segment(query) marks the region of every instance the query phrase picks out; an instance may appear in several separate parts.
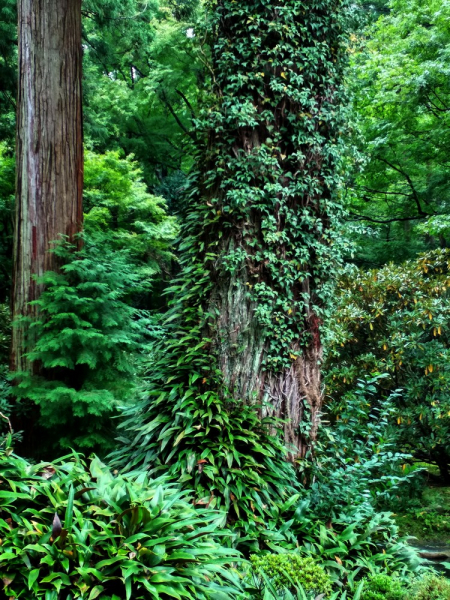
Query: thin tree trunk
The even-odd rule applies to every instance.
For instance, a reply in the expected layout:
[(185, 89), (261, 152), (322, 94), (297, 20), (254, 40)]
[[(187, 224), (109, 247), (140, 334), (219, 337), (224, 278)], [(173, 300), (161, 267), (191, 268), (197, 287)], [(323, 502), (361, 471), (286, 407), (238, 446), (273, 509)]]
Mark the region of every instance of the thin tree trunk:
[[(82, 224), (82, 190), (83, 172), (81, 71), (82, 67), (81, 32), (81, 0), (18, 0), (19, 65), (17, 128), (17, 173), (13, 292), (13, 317), (27, 316), (34, 318), (37, 314), (37, 307), (28, 303), (38, 298), (41, 290), (34, 280), (46, 271), (58, 269), (56, 256), (49, 251), (53, 242), (63, 235), (71, 239), (80, 231)], [(30, 366), (23, 354), (24, 337), (28, 334), (26, 324), (14, 328), (12, 345), (11, 364), (14, 371), (28, 370)]]

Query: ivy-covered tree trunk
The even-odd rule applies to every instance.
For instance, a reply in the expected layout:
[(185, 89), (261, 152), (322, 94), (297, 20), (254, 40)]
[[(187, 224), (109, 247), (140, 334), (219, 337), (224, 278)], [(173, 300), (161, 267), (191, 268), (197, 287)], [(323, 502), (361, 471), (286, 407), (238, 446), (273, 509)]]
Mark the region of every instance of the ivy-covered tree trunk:
[(262, 413), (285, 419), (284, 433), (286, 443), (304, 455), (307, 441), (315, 441), (323, 397), (320, 374), (322, 347), (320, 328), (336, 256), (329, 227), (341, 211), (337, 195), (339, 181), (340, 91), (342, 60), (342, 1), (324, 0), (306, 3), (295, 0), (284, 2), (257, 0), (242, 2), (219, 0), (215, 5), (214, 41), (212, 51), (216, 104), (212, 107), (205, 124), (209, 129), (208, 146), (199, 180), (202, 226), (197, 232), (197, 255), (204, 260), (213, 284), (203, 308), (211, 315), (203, 334), (211, 339), (210, 352), (216, 359), (228, 391), (234, 398), (247, 403), (263, 403)]
[[(167, 334), (154, 352), (148, 379), (149, 394), (142, 403), (125, 410), (123, 445), (112, 458), (123, 469), (147, 466), (154, 472), (163, 472), (195, 492), (198, 503), (225, 508), (229, 520), (251, 537), (287, 498), (296, 498), (296, 475), (286, 456), (285, 442), (290, 446), (291, 458), (303, 455), (316, 436), (322, 402), (320, 367), (322, 348), (320, 330), (338, 257), (332, 225), (340, 216), (339, 188), (342, 67), (346, 44), (346, 20), (343, 15), (344, 0), (318, 0), (314, 2), (261, 0), (219, 0), (208, 3), (209, 17), (206, 30), (211, 39), (213, 91), (211, 102), (197, 122), (199, 172), (192, 173), (180, 239), (180, 276), (171, 288), (173, 299), (167, 320)], [(276, 416), (285, 419), (284, 436), (278, 435)]]
[[(35, 276), (41, 276), (45, 271), (58, 269), (56, 256), (49, 252), (52, 242), (64, 235), (71, 239), (80, 230), (82, 223), (82, 181), (83, 177), (81, 81), (82, 60), (81, 51), (81, 0), (18, 0), (19, 51), (19, 77), (17, 125), (17, 174), (13, 296), (13, 318), (24, 316), (33, 317), (37, 315), (37, 306), (28, 304), (39, 297), (41, 287), (35, 283)], [(15, 371), (27, 371), (29, 366), (21, 351), (27, 326), (23, 324), (13, 329), (11, 364)]]

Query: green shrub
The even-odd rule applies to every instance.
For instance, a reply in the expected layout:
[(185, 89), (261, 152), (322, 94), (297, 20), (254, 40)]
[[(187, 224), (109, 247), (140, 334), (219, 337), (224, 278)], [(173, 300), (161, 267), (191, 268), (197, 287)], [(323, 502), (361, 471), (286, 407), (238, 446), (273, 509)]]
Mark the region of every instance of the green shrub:
[(404, 600), (405, 596), (405, 590), (399, 580), (386, 574), (379, 573), (381, 574), (375, 574), (365, 580), (361, 598), (361, 600)]
[(160, 479), (152, 481), (143, 473), (115, 477), (96, 457), (87, 465), (76, 453), (50, 464), (32, 465), (11, 453), (11, 448), (0, 451), (0, 470), (2, 477), (0, 488), (0, 536), (2, 540), (0, 559), (0, 572), (6, 597), (54, 600), (92, 600), (99, 597), (103, 600), (136, 600), (152, 598), (204, 599), (211, 598), (234, 598), (240, 591), (230, 563), (240, 558), (237, 551), (223, 548), (212, 538), (227, 534), (217, 531), (224, 515), (209, 509), (197, 509), (184, 492)]
[(450, 600), (450, 581), (444, 577), (441, 577), (434, 574), (429, 574), (414, 582), (411, 586), (408, 595), (408, 600)]
[(330, 401), (326, 407), (331, 424), (324, 424), (320, 430), (316, 447), (316, 456), (310, 465), (304, 460), (305, 471), (312, 481), (309, 491), (316, 515), (322, 519), (327, 520), (337, 515), (344, 515), (349, 524), (353, 521), (353, 516), (362, 514), (368, 517), (387, 506), (391, 510), (393, 501), (400, 493), (403, 497), (408, 493), (419, 472), (408, 472), (402, 468), (412, 457), (408, 454), (402, 453), (396, 445), (396, 430), (391, 423), (396, 413), (397, 393), (393, 393), (387, 398), (383, 396), (382, 388), (385, 377), (378, 374), (372, 377), (368, 376), (356, 381), (338, 402)]
[(313, 592), (316, 594), (324, 593), (326, 598), (331, 592), (331, 580), (322, 567), (315, 563), (313, 559), (302, 557), (298, 554), (294, 553), (288, 553), (284, 554), (268, 554), (259, 556), (255, 555), (251, 555), (252, 571), (256, 577), (264, 576), (268, 578), (275, 589), (292, 588), (301, 584), (305, 592)]
[(41, 367), (39, 376), (28, 373), (17, 374), (14, 392), (17, 397), (30, 400), (39, 405), (41, 417), (39, 424), (49, 430), (40, 444), (40, 451), (51, 445), (64, 447), (87, 448), (103, 452), (111, 447), (115, 429), (110, 420), (120, 399), (121, 404), (132, 398), (136, 385), (136, 356), (146, 347), (147, 323), (142, 314), (130, 305), (129, 296), (143, 287), (139, 277), (128, 263), (128, 254), (123, 251), (114, 252), (87, 239), (81, 251), (73, 252), (69, 244), (58, 245), (54, 250), (63, 264), (60, 273), (47, 272), (40, 280), (46, 287), (36, 302), (41, 313), (38, 320), (29, 322), (30, 334), (26, 350), (31, 361), (37, 361)]
[(399, 265), (389, 264), (378, 270), (363, 271), (350, 266), (341, 279), (337, 292), (337, 309), (327, 328), (326, 384), (329, 396), (334, 399), (334, 414), (345, 411), (347, 393), (353, 390), (362, 373), (383, 373), (384, 379), (379, 383), (385, 397), (401, 387), (402, 392), (395, 397), (395, 410), (389, 420), (395, 429), (399, 447), (410, 453), (418, 460), (436, 464), (446, 480), (450, 483), (450, 336), (450, 305), (448, 300), (450, 281), (450, 250), (442, 249), (422, 255), (416, 260)]
[(303, 556), (309, 556), (323, 567), (334, 583), (341, 587), (354, 580), (356, 574), (360, 578), (376, 571), (385, 571), (402, 579), (410, 577), (420, 564), (420, 560), (415, 549), (407, 544), (406, 540), (399, 537), (398, 528), (390, 513), (378, 512), (370, 516), (363, 512), (355, 512), (348, 521), (345, 515), (331, 518), (327, 521), (321, 521), (314, 517), (314, 507), (309, 507), (310, 499), (299, 502), (292, 517), (285, 512), (285, 527), (296, 537), (299, 553)]

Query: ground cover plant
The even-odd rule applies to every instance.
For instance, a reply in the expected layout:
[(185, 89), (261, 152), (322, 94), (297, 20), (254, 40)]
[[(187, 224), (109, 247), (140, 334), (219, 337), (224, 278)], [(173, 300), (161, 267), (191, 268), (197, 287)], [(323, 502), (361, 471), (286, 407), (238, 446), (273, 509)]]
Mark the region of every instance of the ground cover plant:
[(406, 502), (402, 508), (399, 505), (396, 516), (396, 521), (402, 534), (408, 534), (423, 542), (446, 542), (450, 537), (450, 514), (448, 500), (450, 491), (448, 487), (444, 487), (434, 483), (431, 487), (426, 487), (421, 495), (408, 505)]
[(115, 476), (95, 457), (88, 462), (75, 453), (52, 463), (31, 464), (13, 454), (11, 448), (1, 450), (0, 459), (3, 480), (0, 491), (1, 512), (0, 523), (2, 542), (0, 557), (0, 571), (7, 597), (18, 598), (29, 597), (51, 599), (68, 598), (91, 599), (99, 597), (107, 599), (180, 598), (236, 598), (240, 590), (238, 578), (233, 576), (231, 564), (240, 559), (238, 552), (223, 547), (217, 540), (228, 533), (218, 531), (221, 515), (212, 510), (195, 508), (187, 494), (161, 479), (151, 481), (145, 473)]

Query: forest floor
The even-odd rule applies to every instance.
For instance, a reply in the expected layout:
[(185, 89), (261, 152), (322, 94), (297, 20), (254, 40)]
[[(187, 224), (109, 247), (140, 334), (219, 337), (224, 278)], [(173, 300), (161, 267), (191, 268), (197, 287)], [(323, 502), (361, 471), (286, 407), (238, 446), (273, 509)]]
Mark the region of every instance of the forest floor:
[(425, 563), (431, 565), (450, 579), (450, 570), (449, 566), (450, 558), (450, 487), (435, 485), (428, 485), (425, 489), (420, 500), (403, 512), (398, 512), (395, 516), (401, 535), (410, 537), (410, 543), (418, 549)]
[(429, 544), (431, 543), (448, 544), (450, 547), (450, 487), (436, 486), (430, 486), (425, 489), (419, 506), (409, 509), (403, 513), (400, 512), (396, 514), (396, 521), (400, 529), (401, 534), (411, 536), (418, 538), (413, 542), (419, 545), (423, 543)]

